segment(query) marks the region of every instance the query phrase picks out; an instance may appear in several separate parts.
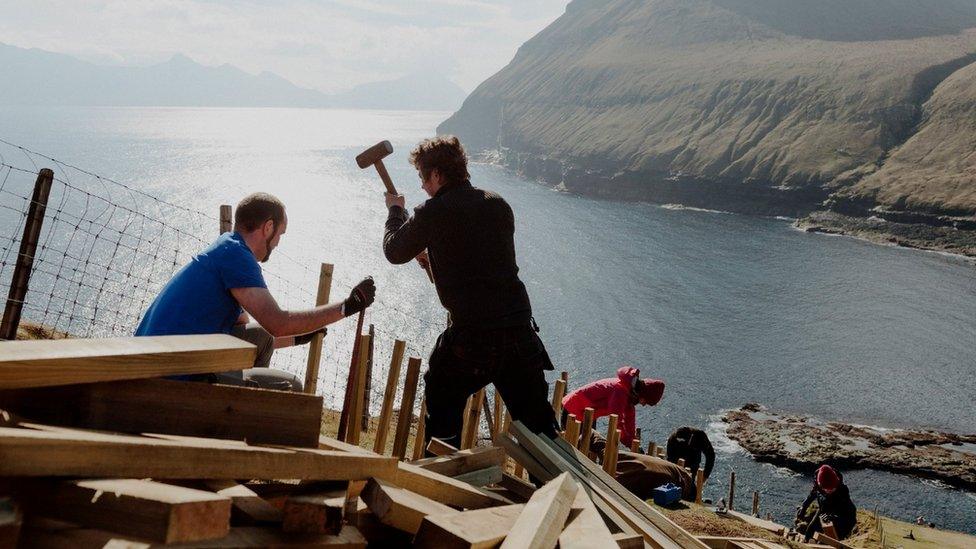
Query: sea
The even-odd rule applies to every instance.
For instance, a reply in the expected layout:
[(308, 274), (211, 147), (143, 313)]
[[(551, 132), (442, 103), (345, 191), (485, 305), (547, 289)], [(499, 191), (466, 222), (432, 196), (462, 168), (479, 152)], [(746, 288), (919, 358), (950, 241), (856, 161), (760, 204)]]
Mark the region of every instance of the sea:
[[(671, 430), (686, 424), (706, 429), (717, 449), (717, 464), (704, 495), (717, 501), (727, 492), (729, 473), (736, 471), (737, 509), (749, 509), (752, 491), (760, 491), (761, 512), (787, 522), (811, 488), (812, 477), (757, 462), (725, 435), (723, 412), (756, 401), (775, 411), (814, 415), (821, 419), (892, 428), (905, 427), (972, 433), (976, 430), (976, 268), (966, 258), (799, 231), (788, 220), (583, 197), (562, 193), (494, 165), (472, 164), (472, 183), (503, 195), (515, 211), (518, 261), (543, 338), (556, 368), (549, 381), (568, 371), (570, 389), (600, 377), (611, 377), (622, 364), (638, 367), (642, 376), (665, 380), (667, 389), (659, 406), (638, 408), (638, 424), (645, 440), (663, 444)], [(175, 204), (216, 215), (219, 204), (234, 204), (247, 193), (267, 190), (287, 204), (289, 228), (267, 266), (289, 285), (305, 284), (313, 297), (320, 262), (334, 263), (333, 297), (341, 298), (362, 276), (373, 275), (378, 288), (377, 309), (368, 320), (378, 332), (407, 339), (412, 353), (423, 356), (444, 324), (444, 314), (423, 271), (415, 265), (390, 266), (380, 250), (385, 212), (381, 183), (374, 170), (357, 168), (355, 154), (383, 139), (390, 140), (395, 150), (385, 164), (410, 206), (425, 200), (415, 171), (408, 163), (409, 150), (451, 113), (261, 108), (162, 108), (0, 107), (0, 138)], [(851, 470), (844, 474), (857, 507), (909, 521), (920, 515), (942, 527), (976, 534), (976, 495), (933, 482), (876, 471)], [(335, 403), (345, 365), (324, 368), (318, 390)], [(299, 307), (306, 293), (284, 304)], [(381, 389), (384, 381), (376, 371), (372, 382)], [(7, 162), (27, 162), (7, 152)]]

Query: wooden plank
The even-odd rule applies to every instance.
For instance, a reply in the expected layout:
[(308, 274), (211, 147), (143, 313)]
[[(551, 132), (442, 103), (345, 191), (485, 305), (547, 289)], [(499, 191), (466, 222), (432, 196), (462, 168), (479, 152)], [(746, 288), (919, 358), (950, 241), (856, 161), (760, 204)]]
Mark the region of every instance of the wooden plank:
[(494, 391), (493, 408), (494, 409), (493, 416), (495, 420), (491, 434), (492, 441), (503, 428), (503, 419), (504, 415), (503, 408), (503, 400), (496, 387)]
[(214, 373), (248, 368), (252, 366), (256, 355), (256, 346), (231, 336), (223, 334), (194, 335), (18, 341), (4, 342), (4, 354), (0, 358), (0, 389), (35, 387), (155, 377), (184, 374)]
[(521, 479), (507, 473), (504, 473), (501, 481), (499, 481), (498, 485), (504, 488), (519, 498), (523, 501), (529, 500), (537, 488), (535, 486)]
[(337, 489), (331, 491), (289, 496), (284, 503), (282, 530), (286, 532), (294, 532), (328, 534), (337, 534), (342, 530), (344, 509), (346, 505), (347, 489)]
[(456, 479), (425, 470), (407, 463), (400, 463), (395, 477), (393, 481), (396, 485), (445, 504), (470, 509), (476, 509), (504, 505), (512, 503), (501, 497), (481, 490)]
[(495, 465), (490, 467), (461, 474), (453, 477), (457, 480), (471, 485), (481, 487), (496, 484), (502, 480), (503, 472), (500, 466)]
[(789, 529), (785, 526), (777, 523), (749, 515), (729, 509), (727, 515), (777, 535), (782, 535)]
[(492, 549), (498, 547), (510, 530), (523, 509), (524, 505), (509, 505), (494, 508), (439, 515), (429, 515), (425, 517), (414, 540), (414, 547), (430, 549)]
[(505, 460), (505, 451), (500, 447), (493, 446), (491, 447), (481, 447), (460, 451), (450, 454), (418, 460), (410, 463), (418, 467), (452, 477), (493, 466), (501, 466)]
[(484, 399), (485, 392), (485, 388), (483, 387), (472, 396), (472, 405), (468, 420), (469, 425), (467, 433), (467, 438), (462, 445), (462, 449), (470, 449), (476, 445), (480, 437), (480, 422)]
[(322, 397), (292, 392), (157, 379), (134, 380), (0, 391), (0, 407), (37, 421), (58, 425), (128, 433), (156, 433), (239, 440), (245, 440), (252, 443), (313, 447), (317, 445), (322, 415)]
[(470, 426), (470, 421), (469, 417), (472, 411), (474, 400), (474, 395), (470, 395), (466, 401), (465, 407), (462, 413), (462, 427), (459, 439), (458, 440), (458, 445), (460, 449), (467, 449), (464, 442), (468, 439)]
[(415, 399), (421, 364), (421, 359), (411, 356), (408, 361), (407, 369), (397, 426), (392, 455), (400, 459), (406, 455), (407, 442), (409, 437)]
[(615, 542), (610, 531), (591, 500), (584, 490), (579, 490), (573, 502), (571, 514), (562, 532), (559, 536), (559, 549), (602, 549), (613, 546)]
[(17, 546), (22, 525), (22, 514), (18, 505), (12, 499), (5, 497), (0, 497), (0, 549), (13, 549)]
[(436, 456), (441, 456), (458, 453), (461, 450), (437, 438), (431, 438), (427, 446), (426, 451)]
[(570, 513), (571, 508), (579, 487), (569, 473), (563, 473), (535, 492), (516, 520), (501, 546), (504, 549), (520, 548), (539, 549), (548, 549), (554, 547)]
[(360, 335), (359, 355), (356, 365), (356, 370), (354, 392), (352, 396), (350, 413), (345, 440), (351, 444), (355, 445), (359, 444), (362, 427), (361, 417), (364, 405), (364, 395), (367, 375), (368, 351), (371, 340), (369, 334)]
[(612, 535), (614, 541), (619, 549), (645, 549), (644, 541), (642, 537), (638, 535), (621, 533), (617, 533)]
[(357, 480), (376, 475), (395, 475), (397, 460), (375, 455), (362, 455), (302, 448), (270, 448), (228, 444), (221, 440), (175, 441), (152, 438), (64, 430), (60, 433), (13, 428), (0, 428), (0, 476), (102, 476), (148, 478), (183, 478), (224, 479), (228, 478), (273, 479), (283, 478), (325, 480)]
[(230, 498), (232, 503), (232, 520), (236, 523), (240, 522), (255, 523), (280, 523), (283, 518), (282, 511), (272, 505), (248, 487), (231, 480), (209, 480), (203, 482), (206, 488), (219, 495)]
[(145, 480), (129, 479), (108, 479), (59, 482), (37, 482), (28, 484), (19, 489), (20, 499), (30, 513), (72, 522), (86, 527), (109, 529), (122, 534), (164, 543), (185, 542), (222, 538), (230, 532), (231, 498), (214, 493)]
[(377, 427), (373, 450), (377, 453), (381, 454), (385, 453), (389, 427), (392, 416), (393, 404), (399, 379), (399, 375), (406, 347), (405, 341), (397, 339), (394, 343), (382, 405)]
[[(304, 389), (305, 393), (313, 395), (317, 392), (318, 375), (321, 359), (321, 351), (324, 338), (324, 334), (316, 334), (309, 344)], [(316, 299), (316, 306), (326, 305), (329, 301), (334, 270), (333, 264), (322, 263), (320, 266), (320, 273)]]
[[(182, 543), (176, 546), (182, 549), (236, 549), (269, 547), (298, 548), (364, 549), (367, 541), (354, 526), (345, 526), (339, 535), (317, 534), (288, 534), (276, 528), (246, 527), (231, 528), (228, 535), (219, 539)], [(27, 530), (32, 549), (94, 549), (99, 548), (152, 549), (174, 547), (174, 545), (159, 544), (109, 531), (83, 527), (69, 523), (39, 520), (32, 522)]]
[(382, 480), (370, 479), (360, 496), (375, 516), (383, 523), (409, 533), (416, 534), (424, 517), (433, 514), (452, 514), (457, 512), (446, 505)]
[(852, 546), (848, 545), (824, 532), (816, 532), (812, 538), (814, 542), (837, 549), (852, 549)]
[(606, 438), (606, 446), (604, 452), (603, 466), (605, 471), (611, 475), (615, 474), (615, 460), (618, 450), (616, 437), (618, 433), (617, 425), (618, 423), (618, 418), (617, 414), (610, 414), (608, 417), (608, 428)]

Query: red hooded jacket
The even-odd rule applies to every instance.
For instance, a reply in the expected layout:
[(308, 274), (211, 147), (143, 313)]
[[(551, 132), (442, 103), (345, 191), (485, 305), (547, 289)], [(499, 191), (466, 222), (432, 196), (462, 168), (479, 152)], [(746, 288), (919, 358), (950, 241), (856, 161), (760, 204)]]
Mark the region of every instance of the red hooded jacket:
[(621, 433), (621, 443), (629, 447), (635, 433), (635, 405), (632, 399), (632, 389), (635, 380), (639, 374), (639, 370), (629, 366), (625, 366), (618, 369), (616, 378), (601, 379), (590, 383), (572, 392), (564, 397), (562, 403), (563, 408), (570, 414), (574, 414), (576, 418), (582, 420), (585, 408), (590, 407), (594, 408), (594, 420), (612, 414), (617, 414)]

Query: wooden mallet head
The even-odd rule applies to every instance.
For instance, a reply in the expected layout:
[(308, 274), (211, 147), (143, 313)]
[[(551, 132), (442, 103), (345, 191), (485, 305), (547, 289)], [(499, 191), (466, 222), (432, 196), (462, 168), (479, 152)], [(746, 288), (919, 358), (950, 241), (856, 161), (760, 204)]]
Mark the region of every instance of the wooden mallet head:
[(383, 182), (388, 193), (393, 194), (398, 194), (387, 171), (382, 161), (382, 159), (393, 152), (393, 147), (389, 141), (384, 140), (371, 147), (358, 155), (356, 159), (357, 164), (362, 170), (371, 165), (375, 167)]

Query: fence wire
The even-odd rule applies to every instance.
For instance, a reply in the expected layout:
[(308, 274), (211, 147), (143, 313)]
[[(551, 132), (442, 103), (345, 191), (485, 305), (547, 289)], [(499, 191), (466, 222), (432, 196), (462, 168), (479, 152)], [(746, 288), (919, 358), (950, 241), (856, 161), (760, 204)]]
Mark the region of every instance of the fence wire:
[[(37, 174), (41, 168), (51, 168), (55, 174), (23, 308), (21, 326), (45, 338), (62, 334), (73, 338), (132, 336), (144, 312), (171, 277), (197, 253), (207, 247), (219, 234), (219, 203), (198, 209), (162, 199), (148, 190), (139, 189), (0, 139), (0, 288), (10, 286)], [(409, 333), (394, 409), (399, 409), (407, 356), (426, 359), (437, 334), (445, 328), (446, 320), (425, 318), (406, 305), (378, 300), (367, 310), (366, 325), (375, 324), (372, 374), (368, 384), (369, 414), (377, 415), (382, 404), (394, 342)], [(276, 251), (274, 259), (262, 268), (271, 293), (284, 308), (307, 308), (315, 303), (320, 267)], [(354, 344), (355, 318), (331, 325), (323, 345), (317, 389), (330, 409), (341, 409)], [(271, 366), (305, 378), (308, 345), (276, 350)], [(332, 296), (336, 302), (358, 281), (334, 278)], [(422, 376), (414, 409), (419, 408), (424, 387)]]

